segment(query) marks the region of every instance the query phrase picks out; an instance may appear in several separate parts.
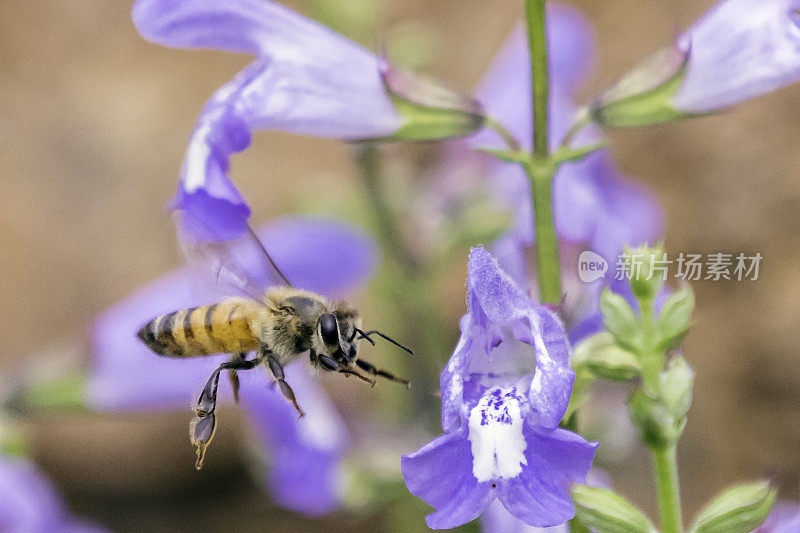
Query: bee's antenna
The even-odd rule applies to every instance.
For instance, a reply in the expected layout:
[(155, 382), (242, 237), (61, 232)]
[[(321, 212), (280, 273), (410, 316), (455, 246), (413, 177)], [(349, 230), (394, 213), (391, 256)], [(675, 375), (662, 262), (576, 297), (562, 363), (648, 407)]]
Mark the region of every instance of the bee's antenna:
[(354, 331), (352, 336), (350, 340), (352, 341), (356, 334), (359, 334), (359, 338), (364, 339), (365, 339), (369, 342), (374, 346), (375, 344), (374, 340), (372, 339), (366, 334), (361, 330), (357, 328), (354, 328)]
[(368, 336), (375, 334), (388, 341), (405, 351), (409, 353), (410, 355), (414, 355), (414, 352), (388, 336), (377, 330), (373, 330), (366, 332), (360, 330), (356, 330), (361, 334), (362, 338), (366, 339), (374, 345), (374, 341)]

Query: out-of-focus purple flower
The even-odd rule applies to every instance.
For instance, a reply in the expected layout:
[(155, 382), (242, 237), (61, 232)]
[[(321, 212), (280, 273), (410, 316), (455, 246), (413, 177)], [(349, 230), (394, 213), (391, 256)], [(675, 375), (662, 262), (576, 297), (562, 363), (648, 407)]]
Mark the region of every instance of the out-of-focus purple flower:
[(12, 533), (48, 533), (56, 531), (67, 533), (100, 533), (106, 530), (75, 518), (69, 513), (64, 502), (52, 482), (32, 463), (24, 459), (0, 455), (0, 531)]
[(800, 531), (800, 504), (786, 501), (783, 501), (776, 504), (764, 524), (755, 529), (752, 533), (795, 533)]
[[(650, 192), (625, 177), (616, 166), (608, 150), (601, 150), (581, 161), (564, 163), (556, 173), (553, 186), (553, 207), (556, 229), (562, 248), (564, 270), (562, 274), (566, 299), (563, 313), (573, 342), (598, 331), (602, 322), (598, 309), (598, 299), (603, 286), (610, 284), (615, 291), (625, 289), (613, 279), (616, 259), (626, 245), (636, 245), (656, 239), (661, 233), (662, 210)], [(487, 179), (500, 206), (510, 210), (513, 216), (509, 232), (490, 246), (503, 267), (523, 287), (535, 291), (524, 251), (534, 244), (533, 213), (529, 180), (519, 165), (501, 162), (487, 155), (473, 152), (474, 147), (504, 148), (503, 142), (495, 132), (485, 129), (465, 141), (453, 142), (446, 148), (437, 181), (454, 179), (463, 184), (465, 175), (474, 181)], [(574, 8), (559, 3), (548, 3), (547, 25), (551, 73), (551, 93), (549, 120), (551, 148), (556, 148), (566, 133), (577, 110), (572, 96), (591, 71), (593, 63), (594, 33), (590, 23)], [(515, 29), (488, 69), (475, 93), (489, 115), (499, 120), (530, 150), (532, 141), (530, 58), (525, 29), (521, 26)], [(568, 255), (580, 249), (589, 249), (603, 256), (609, 266), (604, 278), (590, 283), (580, 281), (577, 274), (578, 260)], [(600, 140), (596, 128), (588, 128), (577, 139), (581, 144)]]
[[(213, 356), (188, 361), (155, 356), (135, 336), (142, 324), (162, 313), (218, 301), (224, 294), (205, 278), (211, 276), (185, 268), (166, 275), (141, 289), (97, 318), (92, 334), (94, 362), (88, 385), (88, 402), (94, 408), (104, 410), (163, 408), (185, 408), (199, 393), (211, 373), (225, 358)], [(317, 515), (333, 510), (339, 503), (338, 465), (348, 443), (343, 423), (319, 386), (309, 377), (301, 363), (285, 368), (287, 378), (306, 413), (302, 420), (265, 375), (256, 370), (239, 373), (241, 384), (241, 402), (248, 414), (256, 435), (269, 452), (270, 484), (275, 500), (288, 508), (311, 515)], [(374, 267), (376, 254), (373, 244), (367, 237), (344, 224), (330, 220), (295, 217), (279, 220), (260, 229), (258, 233), (274, 260), (295, 286), (334, 297), (353, 289), (369, 277)], [(220, 389), (220, 400), (231, 398), (225, 386)], [(255, 257), (239, 257), (243, 264), (255, 261)]]
[[(203, 110), (186, 152), (179, 187), (171, 207), (186, 211), (185, 223), (198, 237), (208, 240), (227, 240), (243, 235), (250, 211), (228, 176), (229, 156), (249, 147), (251, 130), (271, 129), (300, 134), (350, 139), (381, 138), (404, 134), (415, 139), (423, 132), (412, 127), (398, 97), (419, 112), (428, 106), (453, 111), (447, 119), (440, 112), (438, 125), (455, 120), (454, 130), (432, 132), (434, 136), (466, 135), (483, 123), (479, 111), (455, 95), (431, 84), (413, 84), (426, 90), (419, 101), (402, 91), (409, 85), (393, 87), (393, 81), (410, 79), (382, 64), (377, 56), (341, 35), (274, 2), (267, 0), (137, 0), (132, 13), (134, 24), (144, 38), (162, 45), (183, 48), (207, 48), (254, 54), (256, 59), (214, 94)], [(463, 123), (459, 122), (456, 111), (464, 111)], [(434, 130), (438, 122), (428, 123)]]
[(698, 113), (713, 111), (774, 90), (800, 80), (800, 0), (722, 0), (700, 18), (678, 39), (677, 46), (689, 55), (685, 76), (673, 100), (674, 107), (682, 111)]
[(495, 258), (482, 248), (474, 248), (470, 255), (468, 282), (468, 311), (461, 321), (461, 337), (441, 377), (443, 435), (402, 459), (402, 470), (408, 489), (437, 510), (427, 517), (428, 526), (437, 529), (454, 527), (478, 517), (496, 497), (514, 517), (530, 525), (542, 527), (561, 524), (575, 514), (568, 492), (570, 484), (584, 482), (598, 444), (586, 442), (581, 436), (557, 427), (566, 409), (575, 375), (569, 365), (569, 345), (561, 322), (551, 311), (529, 299), (525, 292), (501, 269)]
[(690, 117), (719, 110), (788, 85), (800, 80), (800, 0), (721, 0), (677, 39), (673, 47), (661, 51), (646, 60), (627, 74), (614, 86), (600, 95), (593, 106), (592, 113), (595, 121), (607, 128), (647, 125)]

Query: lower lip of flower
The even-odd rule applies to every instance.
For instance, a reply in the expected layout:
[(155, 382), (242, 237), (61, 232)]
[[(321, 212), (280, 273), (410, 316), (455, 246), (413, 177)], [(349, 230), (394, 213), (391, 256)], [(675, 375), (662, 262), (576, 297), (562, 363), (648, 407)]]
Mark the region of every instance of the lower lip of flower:
[(522, 432), (524, 422), (522, 417), (520, 397), (516, 393), (516, 388), (507, 388), (495, 387), (486, 391), (477, 404), (472, 409), (469, 416), (469, 437), (473, 459), (473, 474), (479, 482), (513, 478), (520, 474), (527, 461), (524, 454), (527, 445)]

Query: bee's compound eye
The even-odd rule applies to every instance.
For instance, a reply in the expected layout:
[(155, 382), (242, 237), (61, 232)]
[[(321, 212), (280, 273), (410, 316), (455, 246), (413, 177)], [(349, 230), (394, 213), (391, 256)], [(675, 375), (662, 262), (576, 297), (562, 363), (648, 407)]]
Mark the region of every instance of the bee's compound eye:
[(339, 343), (337, 321), (333, 314), (327, 313), (322, 315), (319, 319), (320, 332), (325, 343), (329, 345), (338, 345)]

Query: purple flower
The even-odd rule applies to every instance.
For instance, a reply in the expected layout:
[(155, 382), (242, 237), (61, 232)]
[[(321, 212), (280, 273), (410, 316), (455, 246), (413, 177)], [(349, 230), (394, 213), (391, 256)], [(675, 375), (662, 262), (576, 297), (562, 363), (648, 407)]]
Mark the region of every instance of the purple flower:
[[(204, 240), (227, 240), (243, 235), (250, 211), (228, 176), (230, 155), (249, 147), (251, 130), (271, 129), (300, 134), (350, 139), (380, 138), (403, 134), (415, 138), (421, 133), (404, 114), (403, 98), (419, 115), (420, 109), (433, 107), (453, 111), (464, 111), (465, 123), (460, 125), (456, 112), (438, 120), (465, 131), (450, 131), (442, 136), (464, 135), (483, 124), (478, 111), (452, 94), (430, 84), (419, 84), (381, 64), (379, 58), (359, 45), (321, 25), (269, 0), (137, 0), (132, 13), (135, 26), (144, 38), (162, 45), (183, 48), (208, 48), (253, 54), (257, 57), (233, 79), (218, 90), (206, 104), (187, 148), (178, 189), (171, 207), (184, 210), (188, 229)], [(423, 102), (412, 101), (415, 95), (403, 95), (403, 86), (390, 95), (394, 79), (424, 89)]]
[(55, 531), (67, 533), (100, 533), (106, 530), (72, 517), (53, 483), (32, 463), (24, 459), (0, 455), (0, 531), (15, 533), (47, 533)]
[(784, 501), (776, 504), (766, 521), (762, 525), (755, 529), (752, 533), (795, 533), (800, 530), (800, 505), (792, 502)]
[(713, 111), (774, 90), (800, 80), (800, 0), (722, 0), (699, 19), (676, 41), (679, 51), (689, 54), (685, 76), (672, 102), (678, 110), (695, 113)]
[(569, 345), (561, 322), (551, 311), (529, 299), (526, 294), (499, 266), (496, 259), (483, 249), (474, 247), (470, 255), (468, 282), (468, 311), (461, 321), (461, 337), (441, 377), (443, 435), (402, 459), (401, 467), (408, 489), (437, 510), (426, 518), (428, 525), (435, 529), (450, 528), (469, 522), (481, 514), (496, 497), (513, 516), (529, 525), (543, 527), (561, 524), (575, 514), (568, 492), (570, 484), (584, 481), (591, 464), (597, 444), (586, 442), (581, 436), (557, 427), (566, 409), (575, 375), (569, 365)]
[[(615, 290), (625, 290), (613, 281), (616, 259), (626, 245), (634, 246), (657, 238), (661, 232), (661, 208), (648, 190), (623, 176), (614, 163), (609, 150), (602, 150), (581, 161), (563, 164), (556, 173), (553, 186), (553, 207), (557, 234), (562, 245), (563, 284), (566, 295), (564, 314), (572, 342), (600, 330), (601, 319), (597, 306), (602, 287), (610, 283)], [(475, 147), (503, 148), (502, 140), (488, 128), (466, 140), (453, 143), (445, 154), (440, 175), (449, 180), (446, 169), (455, 165), (459, 167), (451, 179), (463, 180), (467, 167), (479, 169), (471, 173), (483, 180), (487, 174), (497, 202), (512, 211), (513, 219), (509, 232), (490, 246), (503, 267), (521, 286), (532, 289), (530, 271), (525, 258), (525, 249), (534, 244), (533, 213), (529, 180), (518, 165), (498, 161), (486, 155), (470, 152)], [(572, 95), (588, 77), (593, 66), (594, 33), (590, 23), (573, 7), (549, 2), (547, 24), (551, 71), (550, 132), (551, 147), (555, 148), (566, 133), (577, 110)], [(519, 26), (513, 32), (491, 65), (475, 93), (490, 116), (495, 117), (515, 135), (525, 147), (531, 148), (530, 56), (524, 27)], [(605, 278), (591, 283), (579, 281), (577, 273), (577, 251), (587, 248), (603, 256), (609, 266)], [(585, 143), (597, 141), (600, 133), (595, 129), (589, 129), (576, 140)]]
[[(149, 351), (136, 337), (137, 330), (155, 315), (179, 309), (214, 302), (226, 296), (201, 273), (184, 268), (166, 275), (139, 290), (98, 317), (92, 332), (94, 363), (88, 386), (89, 404), (96, 409), (113, 410), (168, 408), (186, 408), (192, 398), (196, 398), (209, 376), (223, 360), (215, 356), (186, 360), (159, 357)], [(347, 437), (342, 420), (321, 389), (299, 363), (286, 368), (287, 379), (307, 414), (301, 420), (266, 376), (257, 371), (240, 372), (241, 402), (253, 424), (254, 432), (268, 452), (270, 485), (274, 499), (283, 506), (310, 515), (317, 515), (333, 510), (339, 503), (339, 462), (347, 446)], [(275, 261), (295, 286), (333, 297), (351, 290), (368, 278), (375, 264), (375, 250), (370, 240), (347, 225), (326, 219), (286, 218), (261, 228), (258, 233)], [(238, 258), (244, 264), (253, 263), (256, 258), (245, 255)], [(220, 387), (220, 398), (231, 399), (225, 385)]]

